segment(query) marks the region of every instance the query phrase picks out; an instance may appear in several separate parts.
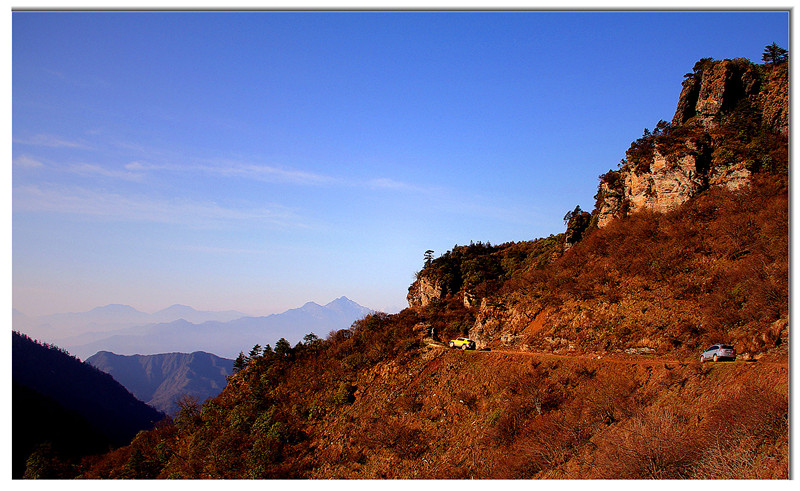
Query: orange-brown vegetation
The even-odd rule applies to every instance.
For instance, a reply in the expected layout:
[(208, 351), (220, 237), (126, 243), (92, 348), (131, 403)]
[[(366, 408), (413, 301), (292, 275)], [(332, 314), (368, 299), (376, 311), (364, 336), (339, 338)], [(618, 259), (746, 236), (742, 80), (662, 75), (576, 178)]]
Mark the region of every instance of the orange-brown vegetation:
[(545, 336), (569, 338), (579, 350), (601, 351), (643, 346), (688, 357), (707, 345), (722, 340), (736, 344), (741, 353), (760, 354), (786, 343), (788, 334), (788, 189), (786, 179), (779, 175), (757, 175), (747, 188), (737, 191), (714, 187), (674, 211), (662, 214), (641, 212), (594, 231), (548, 268), (529, 271), (507, 287), (524, 291), (522, 305), (533, 312), (546, 311), (550, 327), (526, 340), (531, 345), (546, 348)]
[[(743, 362), (710, 364), (587, 358), (524, 353), (470, 352), (416, 346), (376, 363), (368, 361), (355, 372), (328, 354), (334, 343), (344, 350), (348, 342), (327, 340), (317, 352), (300, 354), (293, 360), (258, 359), (234, 377), (222, 395), (200, 407), (189, 404), (173, 424), (140, 434), (130, 446), (107, 455), (86, 472), (85, 477), (282, 478), (786, 478), (788, 474), (788, 366), (779, 363)], [(394, 331), (396, 320), (379, 321), (381, 328)], [(322, 369), (325, 373), (318, 383), (306, 384)], [(350, 397), (340, 397), (341, 386), (350, 387)], [(359, 337), (360, 325), (350, 339)]]

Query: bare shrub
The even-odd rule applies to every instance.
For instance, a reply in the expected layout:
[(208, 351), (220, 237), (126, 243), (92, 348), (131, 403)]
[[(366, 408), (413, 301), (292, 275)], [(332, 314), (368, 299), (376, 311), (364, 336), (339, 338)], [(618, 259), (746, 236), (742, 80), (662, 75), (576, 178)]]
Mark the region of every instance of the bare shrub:
[(459, 402), (463, 404), (471, 411), (475, 411), (477, 407), (477, 395), (473, 391), (469, 390), (461, 390), (457, 395)]
[(520, 435), (500, 459), (496, 477), (506, 479), (518, 479), (535, 477), (538, 473), (556, 468), (566, 463), (591, 436), (590, 430), (586, 422), (580, 416), (578, 408), (570, 410), (558, 410), (543, 414), (529, 421), (520, 431)]
[(614, 372), (604, 372), (602, 376), (593, 381), (586, 392), (584, 403), (588, 415), (607, 424), (612, 424), (629, 416), (634, 408), (630, 398), (637, 386), (635, 381), (629, 376), (624, 373)]
[(398, 396), (396, 402), (397, 407), (402, 410), (406, 412), (416, 413), (422, 409), (424, 405), (422, 401), (417, 394), (407, 394), (403, 393)]
[(695, 470), (695, 477), (705, 479), (747, 479), (788, 478), (788, 398), (771, 389), (755, 386), (748, 386), (724, 400), (714, 407), (704, 425), (701, 437), (706, 446)]
[(608, 435), (602, 448), (598, 449), (594, 469), (598, 477), (606, 479), (677, 479), (690, 477), (692, 464), (696, 454), (696, 444), (691, 435), (687, 418), (671, 408), (648, 408), (648, 410), (629, 419), (612, 435)]
[(522, 401), (518, 398), (514, 398), (499, 415), (490, 432), (495, 442), (501, 445), (510, 445), (517, 437), (527, 419), (527, 412)]
[(381, 439), (384, 445), (392, 450), (400, 457), (404, 459), (414, 459), (419, 457), (429, 448), (425, 437), (420, 429), (416, 427), (410, 427), (400, 424), (390, 424), (385, 427), (385, 431)]

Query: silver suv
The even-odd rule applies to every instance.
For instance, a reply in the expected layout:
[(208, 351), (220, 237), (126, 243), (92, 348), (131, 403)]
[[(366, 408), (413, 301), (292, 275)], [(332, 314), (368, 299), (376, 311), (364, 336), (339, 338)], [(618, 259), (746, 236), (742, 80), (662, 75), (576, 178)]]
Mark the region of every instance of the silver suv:
[(714, 344), (700, 355), (700, 362), (702, 363), (710, 359), (715, 362), (719, 360), (728, 359), (734, 361), (736, 358), (736, 351), (733, 346), (725, 344)]

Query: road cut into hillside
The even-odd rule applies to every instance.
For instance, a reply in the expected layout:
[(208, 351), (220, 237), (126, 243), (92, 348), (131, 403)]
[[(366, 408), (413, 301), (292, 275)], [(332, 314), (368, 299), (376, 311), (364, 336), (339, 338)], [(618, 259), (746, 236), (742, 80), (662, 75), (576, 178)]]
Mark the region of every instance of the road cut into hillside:
[[(698, 353), (698, 360), (689, 361), (672, 358), (649, 355), (633, 355), (618, 353), (591, 353), (571, 354), (540, 352), (535, 352), (523, 350), (517, 350), (502, 349), (498, 350), (487, 350), (479, 351), (480, 353), (495, 354), (505, 354), (519, 356), (530, 356), (544, 358), (566, 358), (577, 359), (598, 360), (610, 363), (621, 363), (626, 364), (649, 365), (655, 366), (664, 364), (673, 366), (678, 365), (684, 366), (694, 363), (700, 363)], [(760, 360), (753, 359), (730, 362), (726, 361), (716, 363), (730, 363), (754, 365), (765, 365), (788, 366), (788, 358), (786, 359), (777, 361), (773, 360)], [(713, 364), (716, 362), (705, 362)]]
[[(499, 355), (524, 356), (545, 359), (573, 359), (596, 360), (608, 363), (614, 363), (653, 366), (663, 365), (674, 366), (684, 366), (694, 364), (699, 364), (699, 353), (697, 360), (678, 359), (673, 357), (652, 355), (638, 355), (622, 353), (593, 352), (587, 353), (561, 353), (532, 351), (520, 349), (503, 348), (505, 349), (491, 349), (475, 350), (476, 353), (491, 355)], [(757, 359), (738, 360), (733, 362), (726, 361), (716, 363), (757, 365), (762, 366), (767, 365), (788, 367), (788, 356), (774, 355), (773, 356)], [(447, 349), (444, 345), (430, 343), (428, 346)], [(705, 362), (712, 364), (716, 362)]]

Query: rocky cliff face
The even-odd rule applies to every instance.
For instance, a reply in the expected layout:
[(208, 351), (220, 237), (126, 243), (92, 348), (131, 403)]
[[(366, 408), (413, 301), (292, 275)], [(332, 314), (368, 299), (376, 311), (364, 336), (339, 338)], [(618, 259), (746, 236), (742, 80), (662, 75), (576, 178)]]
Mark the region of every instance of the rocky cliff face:
[(601, 181), (598, 194), (600, 197), (596, 211), (598, 218), (598, 226), (603, 227), (612, 219), (634, 212), (646, 210), (662, 213), (672, 210), (683, 204), (697, 193), (711, 186), (724, 186), (730, 189), (737, 189), (747, 183), (751, 173), (744, 162), (731, 162), (726, 165), (712, 166), (702, 155), (691, 154), (672, 160), (655, 150), (648, 170), (641, 173), (624, 168), (609, 181), (605, 180)]
[(675, 114), (670, 124), (662, 120), (652, 133), (646, 130), (644, 136), (632, 144), (618, 170), (601, 176), (595, 211), (598, 227), (604, 227), (610, 220), (638, 211), (666, 212), (676, 208), (698, 193), (710, 187), (723, 186), (736, 190), (747, 183), (752, 172), (761, 169), (765, 163), (769, 166), (786, 165), (787, 157), (781, 150), (788, 133), (788, 82), (786, 65), (754, 65), (745, 59), (715, 61), (702, 59), (684, 82)]
[(766, 127), (771, 131), (782, 134), (788, 134), (788, 101), (787, 64), (776, 65), (755, 65), (743, 59), (719, 61), (702, 60), (695, 65), (694, 73), (687, 74), (672, 123), (674, 127), (694, 120), (702, 126), (708, 128), (718, 127), (725, 122), (723, 116), (734, 111), (737, 105), (746, 100), (758, 110)]
[(673, 125), (684, 124), (694, 117), (703, 127), (714, 127), (719, 124), (718, 117), (725, 110), (731, 111), (741, 99), (756, 96), (760, 90), (760, 81), (757, 70), (757, 66), (746, 62), (740, 64), (730, 60), (715, 62), (709, 60), (701, 60), (695, 67), (695, 72), (689, 75), (684, 82), (677, 109), (672, 121)]
[(442, 287), (434, 280), (428, 277), (422, 276), (411, 285), (407, 298), (408, 303), (410, 308), (424, 307), (428, 305), (432, 300), (441, 298), (442, 294)]

